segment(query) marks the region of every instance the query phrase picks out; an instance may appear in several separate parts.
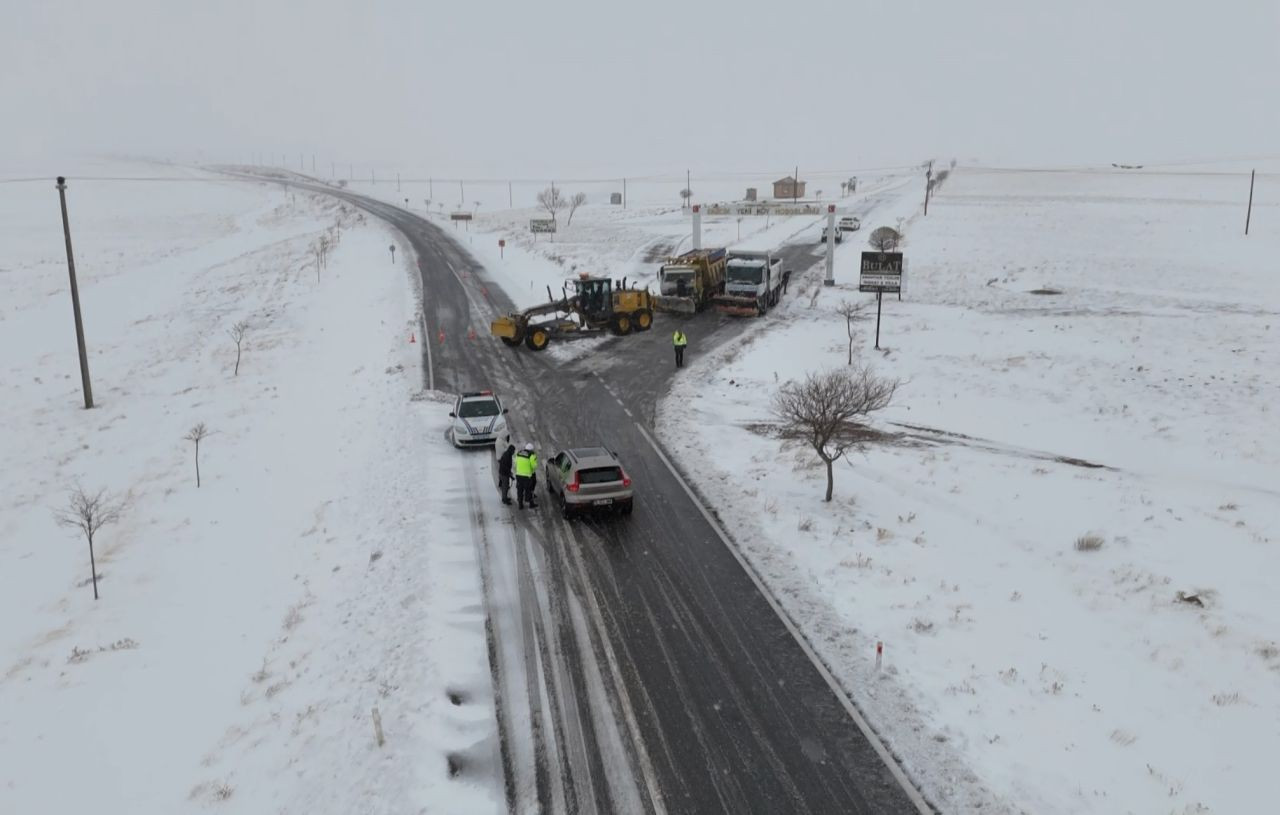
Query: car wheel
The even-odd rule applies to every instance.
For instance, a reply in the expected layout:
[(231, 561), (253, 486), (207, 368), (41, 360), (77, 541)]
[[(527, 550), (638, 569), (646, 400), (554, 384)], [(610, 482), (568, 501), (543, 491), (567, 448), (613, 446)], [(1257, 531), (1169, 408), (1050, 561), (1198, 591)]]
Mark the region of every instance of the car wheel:
[(572, 515), (570, 507), (562, 493), (560, 497), (560, 505), (562, 517), (567, 520), (571, 519)]
[(620, 514), (623, 516), (631, 516), (633, 509), (634, 499), (625, 503), (620, 506)]

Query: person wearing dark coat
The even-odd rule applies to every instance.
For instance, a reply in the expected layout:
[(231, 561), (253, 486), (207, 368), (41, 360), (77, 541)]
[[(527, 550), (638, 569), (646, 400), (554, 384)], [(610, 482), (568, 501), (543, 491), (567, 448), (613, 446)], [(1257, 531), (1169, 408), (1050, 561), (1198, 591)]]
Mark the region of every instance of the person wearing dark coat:
[(513, 459), (516, 449), (513, 444), (509, 444), (498, 460), (498, 486), (502, 496), (502, 502), (507, 505), (511, 504), (509, 492), (512, 479)]

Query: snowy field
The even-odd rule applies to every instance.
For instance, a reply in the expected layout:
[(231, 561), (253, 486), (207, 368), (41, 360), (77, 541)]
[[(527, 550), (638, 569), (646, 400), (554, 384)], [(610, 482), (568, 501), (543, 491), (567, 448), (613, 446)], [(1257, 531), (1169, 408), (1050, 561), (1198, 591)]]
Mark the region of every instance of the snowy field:
[[(417, 346), (406, 343), (416, 310), (411, 252), (387, 262), (388, 229), (337, 201), (170, 168), (96, 163), (73, 168), (81, 175), (163, 177), (150, 182), (70, 181), (69, 197), (96, 408), (83, 410), (57, 196), (52, 181), (0, 185), (0, 389), (0, 564), (0, 812), (356, 812), (494, 812), (504, 810), (484, 633), (482, 599), (461, 484), (466, 467), (487, 475), (487, 457), (460, 457), (443, 438), (448, 407), (422, 389)], [(95, 542), (101, 599), (93, 600), (86, 541), (53, 521), (69, 487), (76, 483), (126, 500), (119, 523), (103, 528)], [(200, 446), (200, 488), (187, 432), (201, 422), (212, 432)], [(231, 327), (242, 320), (248, 324), (238, 376)], [(319, 270), (313, 248), (324, 234), (336, 243)], [(386, 746), (375, 744), (373, 708), (381, 717)]]
[[(1280, 445), (1276, 444), (1280, 331), (1280, 174), (1260, 177), (1250, 237), (1242, 237), (1248, 174), (959, 172), (945, 184), (926, 217), (912, 216), (905, 225), (910, 276), (905, 301), (885, 297), (881, 352), (874, 351), (874, 296), (856, 292), (857, 245), (840, 247), (836, 289), (812, 289), (768, 317), (772, 329), (691, 365), (659, 414), (659, 430), (714, 506), (759, 509), (720, 515), (737, 541), (935, 802), (954, 812), (976, 809), (978, 785), (1026, 813), (1239, 813), (1271, 810), (1273, 757), (1280, 749), (1280, 610), (1271, 581), (1280, 570)], [(806, 371), (846, 365), (846, 325), (835, 309), (844, 300), (867, 302), (871, 310), (854, 325), (854, 357), (903, 382), (894, 404), (872, 422), (885, 436), (836, 466), (834, 503), (824, 504), (825, 473), (811, 450), (778, 441), (768, 401), (779, 384)], [(966, 758), (978, 784), (926, 764), (932, 742), (948, 744)], [(875, 643), (884, 642), (884, 668), (874, 667)], [(1101, 548), (1076, 549), (1085, 536), (1096, 536)]]

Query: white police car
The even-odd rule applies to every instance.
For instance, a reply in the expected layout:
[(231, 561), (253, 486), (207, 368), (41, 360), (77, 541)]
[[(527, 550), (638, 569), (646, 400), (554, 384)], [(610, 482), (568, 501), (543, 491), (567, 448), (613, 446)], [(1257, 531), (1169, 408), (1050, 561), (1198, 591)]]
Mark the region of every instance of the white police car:
[(490, 390), (461, 393), (456, 399), (453, 410), (449, 414), (453, 419), (450, 431), (450, 438), (456, 447), (493, 446), (507, 431), (505, 415), (508, 411)]

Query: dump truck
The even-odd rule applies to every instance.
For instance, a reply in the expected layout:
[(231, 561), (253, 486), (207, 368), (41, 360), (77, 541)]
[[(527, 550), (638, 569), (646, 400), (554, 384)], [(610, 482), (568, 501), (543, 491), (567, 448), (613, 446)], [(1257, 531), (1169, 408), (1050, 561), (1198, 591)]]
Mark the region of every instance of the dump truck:
[(534, 351), (545, 350), (552, 339), (565, 340), (599, 336), (608, 330), (619, 336), (651, 329), (653, 322), (653, 297), (648, 290), (627, 286), (625, 279), (616, 283), (610, 279), (582, 274), (573, 283), (573, 292), (569, 293), (569, 283), (564, 284), (561, 298), (555, 299), (548, 286), (548, 302), (500, 317), (491, 323), (491, 333), (512, 348), (522, 344)]
[(791, 272), (783, 272), (781, 259), (766, 251), (729, 250), (726, 262), (726, 278), (724, 292), (712, 299), (718, 312), (740, 316), (754, 316), (763, 315), (778, 302)]
[(701, 311), (709, 305), (714, 297), (723, 292), (725, 281), (726, 249), (696, 249), (668, 259), (660, 268), (658, 273), (659, 295), (654, 302), (658, 311), (691, 314)]

